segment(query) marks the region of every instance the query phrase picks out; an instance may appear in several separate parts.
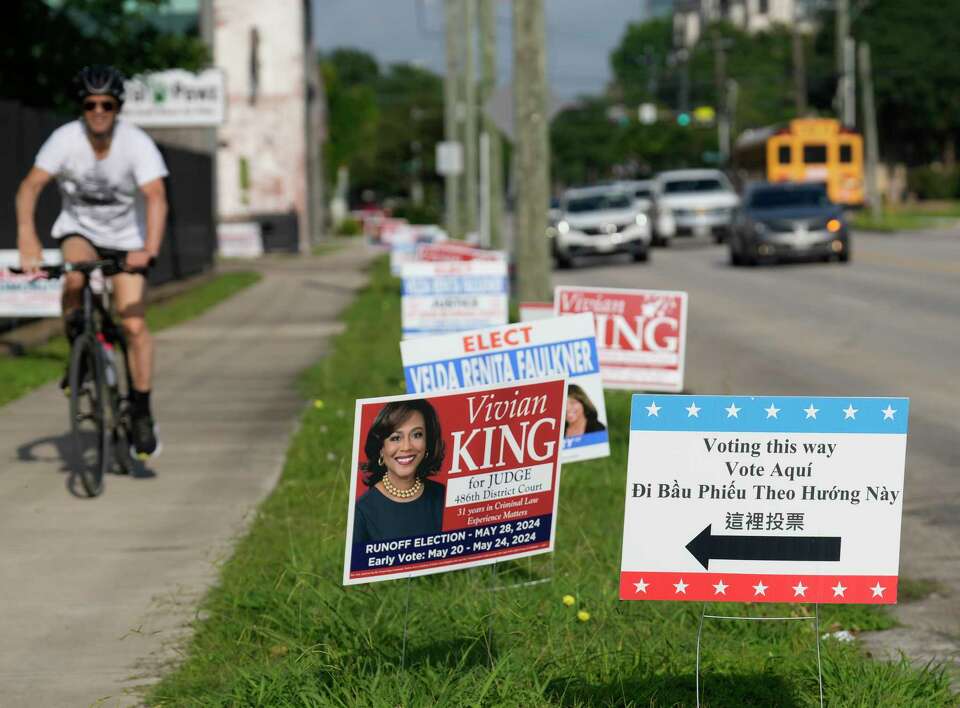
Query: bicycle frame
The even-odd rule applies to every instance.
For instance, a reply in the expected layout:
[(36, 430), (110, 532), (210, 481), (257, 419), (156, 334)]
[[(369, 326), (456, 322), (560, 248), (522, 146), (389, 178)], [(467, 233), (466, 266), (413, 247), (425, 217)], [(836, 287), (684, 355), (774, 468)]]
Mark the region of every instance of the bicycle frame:
[[(110, 300), (111, 282), (105, 278), (102, 293), (95, 292), (91, 282), (92, 271), (85, 268), (75, 268), (83, 275), (82, 302), (83, 330), (79, 336), (93, 340), (97, 344), (93, 347), (97, 363), (97, 375), (103, 375), (102, 385), (106, 393), (105, 410), (107, 417), (105, 421), (113, 442), (113, 462), (127, 472), (131, 472), (131, 461), (128, 456), (129, 432), (129, 393), (133, 387), (126, 339), (121, 327), (118, 327), (110, 313)], [(115, 375), (112, 380), (107, 373), (110, 368)], [(113, 348), (112, 360), (107, 354)], [(124, 380), (117, 380), (121, 374)]]

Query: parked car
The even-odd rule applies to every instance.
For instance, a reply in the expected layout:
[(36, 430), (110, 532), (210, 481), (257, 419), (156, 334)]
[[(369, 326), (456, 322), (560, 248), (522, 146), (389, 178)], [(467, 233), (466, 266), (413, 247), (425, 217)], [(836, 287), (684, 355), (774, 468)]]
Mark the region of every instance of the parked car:
[(755, 183), (748, 186), (744, 195), (742, 208), (736, 214), (729, 244), (731, 263), (735, 265), (753, 265), (761, 261), (810, 258), (848, 262), (851, 256), (849, 232), (842, 207), (831, 202), (824, 184), (771, 183)]
[(561, 217), (547, 229), (553, 255), (559, 267), (573, 266), (577, 257), (618, 253), (630, 253), (636, 261), (644, 261), (648, 259), (651, 236), (647, 216), (635, 210), (633, 195), (615, 186), (601, 186), (566, 190), (561, 201)]
[(652, 184), (650, 180), (631, 180), (618, 182), (616, 185), (629, 192), (634, 196), (634, 207), (640, 212), (649, 215), (652, 204)]
[(733, 213), (739, 203), (739, 198), (727, 177), (721, 171), (712, 169), (666, 171), (654, 177), (652, 185), (653, 206), (651, 215), (654, 244), (667, 246), (673, 237), (685, 235), (704, 236), (712, 234), (718, 243), (724, 239), (729, 231)]

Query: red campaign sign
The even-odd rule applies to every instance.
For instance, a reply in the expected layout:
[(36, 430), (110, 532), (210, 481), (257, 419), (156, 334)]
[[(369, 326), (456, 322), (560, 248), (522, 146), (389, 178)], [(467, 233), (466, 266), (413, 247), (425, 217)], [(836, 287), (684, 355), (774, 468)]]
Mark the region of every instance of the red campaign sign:
[(420, 245), (417, 250), (417, 259), (424, 261), (462, 261), (485, 260), (502, 260), (502, 254), (498, 252), (486, 251), (463, 242), (446, 241), (441, 243)]
[[(552, 551), (567, 387), (563, 378), (557, 378), (534, 383), (472, 389), (468, 392), (427, 396), (410, 395), (357, 401), (353, 461), (343, 584), (355, 584), (481, 565)], [(415, 486), (418, 479), (423, 489), (409, 498), (400, 497)]]
[(686, 348), (687, 293), (679, 291), (640, 290), (560, 286), (555, 289), (554, 309), (557, 315), (593, 312), (597, 331), (597, 340), (602, 379), (605, 387), (635, 390), (677, 392), (682, 391)]

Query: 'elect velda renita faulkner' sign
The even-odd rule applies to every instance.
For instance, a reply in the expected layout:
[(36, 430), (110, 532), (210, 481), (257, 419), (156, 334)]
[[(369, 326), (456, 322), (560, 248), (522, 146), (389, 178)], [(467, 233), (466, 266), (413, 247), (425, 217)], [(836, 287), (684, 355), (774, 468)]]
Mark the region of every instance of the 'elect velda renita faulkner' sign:
[(426, 393), (467, 389), (478, 386), (535, 380), (549, 376), (570, 377), (564, 431), (562, 459), (564, 463), (609, 456), (608, 427), (592, 313), (582, 314), (437, 336), (405, 340), (400, 343), (407, 390), (412, 393)]
[(889, 604), (896, 603), (909, 398), (694, 396), (635, 394), (632, 403), (620, 595), (624, 600), (664, 600)]
[(401, 307), (402, 335), (403, 339), (508, 324), (508, 292), (507, 265), (505, 261), (468, 261), (463, 262), (420, 262), (404, 263), (402, 267), (402, 288)]
[(534, 382), (431, 395), (407, 395), (357, 401), (343, 583), (349, 585), (414, 575), (423, 575), (493, 563), (552, 551), (559, 489), (561, 437), (567, 386), (561, 377)]

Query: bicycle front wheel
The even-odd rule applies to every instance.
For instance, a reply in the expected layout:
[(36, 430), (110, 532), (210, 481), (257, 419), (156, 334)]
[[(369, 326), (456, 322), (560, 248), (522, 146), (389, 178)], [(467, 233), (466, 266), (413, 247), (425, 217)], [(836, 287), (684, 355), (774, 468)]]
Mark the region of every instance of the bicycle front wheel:
[(92, 337), (80, 337), (75, 341), (72, 351), (69, 377), (70, 387), (70, 418), (75, 457), (74, 470), (88, 496), (94, 497), (102, 492), (104, 474), (110, 463), (110, 447), (111, 437), (106, 422), (103, 377), (97, 349), (99, 345)]

